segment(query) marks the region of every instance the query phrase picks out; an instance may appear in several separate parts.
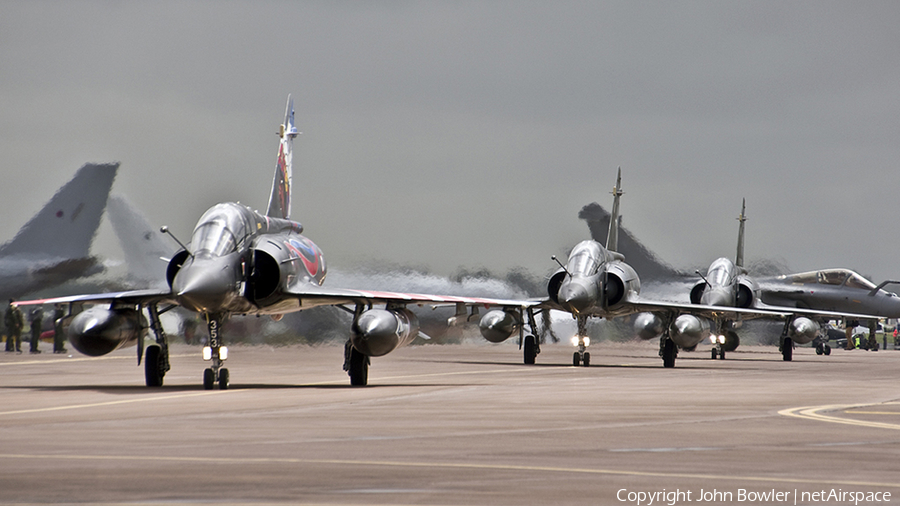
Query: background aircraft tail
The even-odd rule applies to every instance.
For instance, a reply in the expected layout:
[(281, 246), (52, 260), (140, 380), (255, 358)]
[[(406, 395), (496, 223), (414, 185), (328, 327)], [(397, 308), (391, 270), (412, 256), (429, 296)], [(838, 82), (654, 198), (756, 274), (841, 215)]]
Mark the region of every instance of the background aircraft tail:
[(289, 219), (290, 217), (291, 195), (292, 157), (292, 146), (293, 140), (298, 134), (294, 122), (293, 100), (289, 94), (284, 121), (279, 131), (280, 141), (275, 174), (266, 216)]
[(107, 202), (107, 198), (120, 164), (111, 164), (86, 164), (78, 170), (72, 180), (59, 189), (47, 204), (19, 230), (12, 240), (0, 246), (0, 256), (15, 255), (31, 255), (39, 257), (57, 257), (65, 259), (78, 259), (90, 257), (90, 248)]
[(747, 219), (745, 213), (746, 200), (743, 198), (741, 215), (736, 219), (740, 222), (735, 264), (738, 267), (743, 267), (744, 261), (744, 224)]
[(169, 259), (176, 253), (176, 249), (172, 243), (166, 240), (158, 228), (153, 227), (144, 215), (125, 198), (119, 195), (110, 195), (107, 215), (112, 225), (124, 254), (129, 276), (133, 281), (149, 284), (157, 283), (162, 286), (166, 284), (166, 276), (167, 262), (160, 258)]
[(614, 197), (609, 226), (609, 231), (607, 237), (606, 250), (614, 252), (618, 252), (619, 212), (619, 204), (620, 198), (623, 193), (621, 190), (621, 168), (618, 168), (617, 182), (612, 192)]

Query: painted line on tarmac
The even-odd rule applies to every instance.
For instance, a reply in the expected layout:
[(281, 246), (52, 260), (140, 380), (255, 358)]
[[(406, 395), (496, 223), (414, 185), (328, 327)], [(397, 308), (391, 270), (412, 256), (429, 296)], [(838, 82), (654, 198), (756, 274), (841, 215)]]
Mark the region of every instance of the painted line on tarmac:
[(357, 466), (406, 468), (438, 468), (458, 470), (479, 470), (510, 471), (621, 476), (668, 478), (683, 478), (709, 480), (800, 484), (811, 485), (878, 487), (900, 489), (900, 483), (896, 483), (814, 478), (798, 478), (692, 473), (672, 473), (593, 468), (519, 465), (507, 464), (485, 464), (458, 462), (388, 461), (380, 460), (326, 459), (209, 457), (187, 457), (135, 455), (75, 455), (55, 454), (51, 455), (33, 454), (0, 454), (0, 459), (8, 460), (19, 459), (74, 461), (98, 461), (119, 462), (130, 461), (149, 462), (192, 463), (212, 465), (286, 464)]
[[(116, 356), (88, 357), (89, 356), (75, 358), (67, 356), (55, 357), (44, 359), (36, 359), (24, 361), (0, 362), (0, 367), (6, 366), (27, 365), (33, 365), (40, 364), (42, 365), (89, 361), (118, 360), (126, 359), (133, 360), (137, 360), (134, 355), (128, 356), (118, 355)], [(184, 357), (199, 356), (201, 355), (192, 353), (190, 354), (170, 354), (169, 357)]]
[[(831, 423), (895, 430), (900, 430), (900, 424), (887, 423), (852, 419), (822, 414), (824, 412), (842, 411), (847, 414), (875, 414), (858, 411), (848, 411), (853, 409), (864, 408), (874, 406), (895, 404), (897, 403), (884, 403), (880, 404), (835, 405), (812, 406), (792, 408), (779, 411), (778, 414), (786, 416), (809, 420)], [(900, 415), (900, 412), (880, 412), (883, 414)]]
[(8, 411), (0, 411), (0, 416), (22, 414), (71, 410), (136, 403), (157, 401), (200, 396), (231, 392), (237, 392), (246, 391), (246, 389), (236, 389), (234, 390), (214, 390), (167, 395), (112, 401), (48, 407)]
[[(192, 397), (216, 394), (245, 392), (253, 390), (247, 388), (239, 389), (214, 390), (167, 395), (101, 402), (28, 409), (5, 411), (0, 411), (0, 416), (81, 409), (145, 402), (149, 402)], [(516, 369), (499, 369), (487, 371), (463, 371), (414, 375), (408, 375), (379, 378), (379, 380), (390, 380), (433, 377), (466, 375), (473, 374), (488, 374), (507, 373)], [(341, 385), (345, 381), (328, 380), (328, 381), (304, 383), (301, 386)]]

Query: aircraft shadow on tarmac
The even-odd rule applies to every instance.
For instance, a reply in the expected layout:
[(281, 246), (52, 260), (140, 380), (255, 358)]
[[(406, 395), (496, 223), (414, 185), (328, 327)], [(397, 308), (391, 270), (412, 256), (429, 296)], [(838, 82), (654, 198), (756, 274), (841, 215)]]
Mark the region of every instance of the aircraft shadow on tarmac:
[[(142, 385), (112, 386), (85, 385), (47, 386), (19, 385), (3, 387), (4, 389), (19, 390), (34, 390), (48, 392), (79, 392), (92, 391), (99, 393), (122, 395), (131, 395), (135, 394), (152, 395), (163, 393), (167, 394), (204, 391), (203, 385), (169, 385), (155, 389), (148, 389)], [(475, 386), (475, 384), (470, 385), (457, 383), (432, 383), (382, 383), (369, 385), (364, 389), (355, 386), (344, 384), (283, 384), (265, 383), (233, 384), (229, 386), (229, 390), (301, 389), (348, 390), (370, 390), (374, 388), (431, 387), (446, 387)]]

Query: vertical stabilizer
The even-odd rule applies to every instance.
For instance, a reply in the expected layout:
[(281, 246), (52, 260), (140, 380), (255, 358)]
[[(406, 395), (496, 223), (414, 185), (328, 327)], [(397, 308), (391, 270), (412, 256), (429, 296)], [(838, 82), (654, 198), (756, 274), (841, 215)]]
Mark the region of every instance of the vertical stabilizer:
[(298, 134), (294, 122), (293, 100), (289, 94), (284, 121), (279, 130), (280, 142), (272, 190), (266, 214), (267, 216), (286, 219), (290, 217), (292, 162), (292, 148), (293, 140)]
[(611, 193), (614, 197), (610, 219), (609, 231), (607, 237), (607, 241), (606, 250), (615, 252), (618, 251), (619, 210), (619, 204), (620, 198), (624, 193), (621, 189), (621, 169), (619, 166), (616, 185)]
[(80, 168), (74, 177), (57, 192), (45, 206), (20, 229), (12, 240), (0, 246), (0, 256), (9, 256), (16, 255), (38, 257), (55, 257), (65, 259), (82, 259), (90, 256), (90, 248), (107, 202), (107, 198), (118, 168), (118, 163), (110, 164), (87, 164)]
[(157, 228), (152, 226), (145, 216), (138, 210), (123, 196), (110, 195), (107, 208), (107, 215), (112, 225), (124, 254), (129, 276), (132, 280), (141, 282), (145, 284), (156, 283), (166, 285), (166, 274), (167, 262), (161, 259), (171, 258), (176, 252), (170, 241), (164, 240), (164, 235)]
[(735, 264), (738, 267), (743, 267), (744, 261), (744, 232), (745, 226), (744, 224), (747, 219), (745, 213), (746, 200), (743, 198), (741, 213), (738, 218), (739, 224), (739, 231)]

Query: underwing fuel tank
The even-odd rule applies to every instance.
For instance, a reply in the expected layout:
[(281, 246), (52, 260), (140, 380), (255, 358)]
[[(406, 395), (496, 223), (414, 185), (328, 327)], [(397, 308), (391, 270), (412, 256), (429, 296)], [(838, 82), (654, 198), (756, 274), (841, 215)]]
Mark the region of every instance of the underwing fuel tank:
[(112, 310), (102, 306), (95, 306), (84, 311), (73, 318), (68, 329), (68, 339), (71, 345), (81, 353), (90, 356), (99, 356), (107, 354), (123, 346), (136, 343), (139, 338), (143, 339), (147, 332), (148, 325), (145, 317), (136, 310), (127, 308)]
[(640, 313), (635, 317), (634, 324), (634, 328), (637, 336), (644, 340), (652, 339), (661, 336), (664, 330), (664, 325), (662, 319), (658, 316), (652, 313)]
[(821, 326), (815, 321), (805, 317), (797, 317), (792, 322), (790, 327), (792, 340), (798, 344), (805, 344), (814, 340), (817, 336)]
[(419, 335), (419, 323), (416, 315), (407, 309), (372, 309), (362, 312), (352, 326), (351, 337), (351, 342), (354, 348), (361, 353), (370, 357), (382, 356), (409, 343)]
[(513, 335), (519, 332), (520, 322), (516, 314), (501, 310), (490, 310), (481, 319), (479, 323), (479, 329), (483, 337), (487, 340), (493, 343), (499, 343), (504, 341)]
[[(710, 336), (710, 322), (704, 318), (688, 314), (682, 314), (676, 318), (669, 329), (669, 336), (676, 345), (683, 348), (691, 348)], [(637, 334), (641, 339), (648, 340), (662, 335), (665, 329), (663, 321), (658, 315), (651, 313), (641, 313), (635, 318), (634, 328)]]
[(684, 314), (677, 317), (670, 330), (670, 337), (680, 348), (692, 348), (710, 336), (710, 324), (707, 319), (688, 314)]

